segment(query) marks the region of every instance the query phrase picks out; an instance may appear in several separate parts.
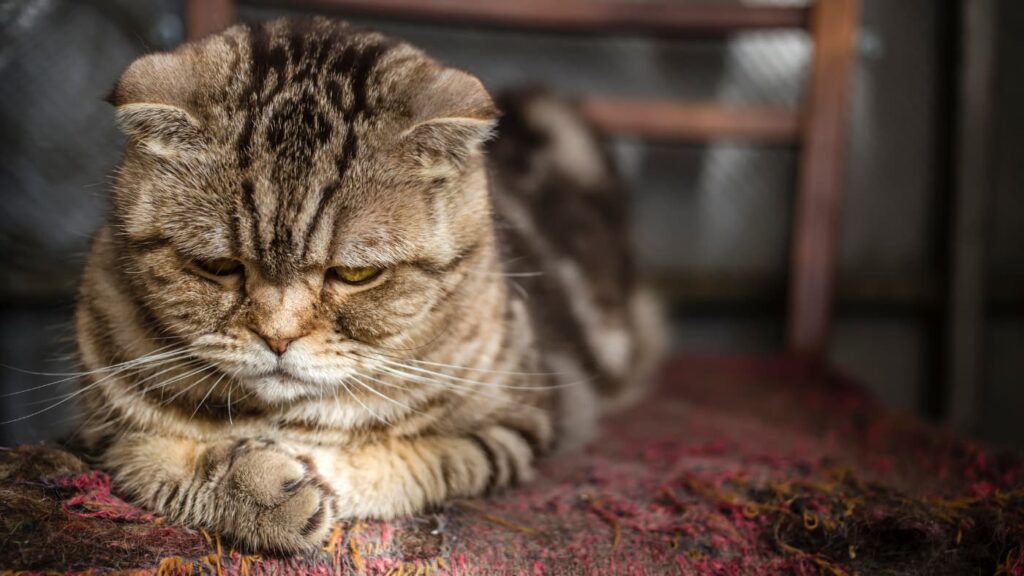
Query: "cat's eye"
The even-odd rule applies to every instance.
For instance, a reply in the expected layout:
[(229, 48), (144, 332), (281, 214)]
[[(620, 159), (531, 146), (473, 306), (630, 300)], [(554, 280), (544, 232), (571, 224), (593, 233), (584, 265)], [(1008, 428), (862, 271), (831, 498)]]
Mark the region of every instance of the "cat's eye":
[(384, 270), (373, 266), (354, 267), (336, 266), (329, 269), (327, 273), (328, 278), (335, 279), (347, 284), (356, 285), (366, 284), (378, 277)]
[(242, 263), (236, 260), (229, 258), (216, 258), (212, 259), (204, 260), (197, 259), (192, 262), (199, 270), (213, 276), (222, 277), (227, 277), (239, 274), (244, 270)]

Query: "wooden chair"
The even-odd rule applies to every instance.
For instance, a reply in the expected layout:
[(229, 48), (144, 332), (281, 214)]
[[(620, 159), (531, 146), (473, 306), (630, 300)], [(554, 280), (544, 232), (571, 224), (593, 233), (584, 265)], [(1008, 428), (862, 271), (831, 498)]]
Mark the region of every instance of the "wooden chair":
[[(320, 10), (341, 15), (363, 15), (451, 23), (478, 24), (534, 30), (560, 30), (596, 34), (612, 32), (667, 35), (705, 34), (757, 29), (807, 28), (814, 44), (814, 54), (806, 90), (800, 111), (774, 108), (736, 108), (715, 103), (594, 99), (583, 101), (587, 113), (606, 133), (662, 140), (701, 141), (728, 138), (797, 145), (799, 152), (799, 173), (791, 245), (787, 322), (787, 351), (817, 364), (826, 354), (836, 270), (836, 249), (844, 170), (847, 94), (860, 0), (819, 0), (811, 7), (755, 6), (702, 2), (644, 3), (573, 0), (518, 0), (514, 2), (481, 2), (477, 0), (293, 0), (276, 4)], [(186, 33), (190, 40), (224, 28), (234, 19), (234, 0), (186, 0)]]

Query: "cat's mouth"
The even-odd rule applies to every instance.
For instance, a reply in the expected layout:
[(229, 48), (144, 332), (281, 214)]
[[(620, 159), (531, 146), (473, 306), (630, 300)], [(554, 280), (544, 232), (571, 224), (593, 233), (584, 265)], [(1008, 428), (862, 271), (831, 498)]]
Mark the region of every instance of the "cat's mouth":
[(305, 397), (323, 395), (324, 384), (286, 370), (280, 367), (275, 368), (260, 375), (246, 378), (246, 385), (259, 397), (271, 402), (289, 402)]
[(270, 372), (260, 377), (259, 379), (270, 379), (275, 381), (280, 384), (295, 383), (307, 385), (316, 385), (317, 383), (298, 374), (294, 373), (279, 365), (273, 368)]
[(312, 388), (316, 389), (332, 385), (346, 377), (333, 371), (327, 372), (321, 372), (317, 370), (311, 370), (305, 367), (298, 369), (294, 366), (279, 363), (267, 371), (250, 379), (255, 385), (264, 385), (291, 386), (308, 389)]

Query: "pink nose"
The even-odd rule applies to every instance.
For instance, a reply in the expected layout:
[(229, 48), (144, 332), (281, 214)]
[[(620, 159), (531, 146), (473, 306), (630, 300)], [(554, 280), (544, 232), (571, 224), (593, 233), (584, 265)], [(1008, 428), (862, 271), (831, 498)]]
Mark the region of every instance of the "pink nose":
[(263, 336), (263, 339), (267, 344), (276, 354), (281, 355), (285, 352), (288, 346), (296, 338), (272, 338)]

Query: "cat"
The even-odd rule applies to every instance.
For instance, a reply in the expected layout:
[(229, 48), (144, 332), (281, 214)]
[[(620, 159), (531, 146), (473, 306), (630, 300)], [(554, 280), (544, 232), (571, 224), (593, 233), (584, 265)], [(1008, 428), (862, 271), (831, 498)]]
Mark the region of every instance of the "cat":
[(442, 65), (406, 43), (335, 20), (316, 18), (243, 24), (169, 52), (143, 56), (126, 68), (109, 98), (127, 143), (113, 183), (108, 221), (94, 236), (76, 308), (76, 339), (85, 376), (77, 393), (81, 414), (76, 436), (128, 496), (170, 520), (215, 531), (247, 549), (295, 552), (316, 548), (339, 518), (388, 518), (417, 513), (457, 498), (481, 496), (532, 478), (537, 457), (586, 439), (601, 408), (637, 396), (659, 350), (655, 306), (635, 277), (629, 248), (625, 189), (596, 134), (572, 105), (536, 90), (503, 98), (504, 117), (478, 78)]

